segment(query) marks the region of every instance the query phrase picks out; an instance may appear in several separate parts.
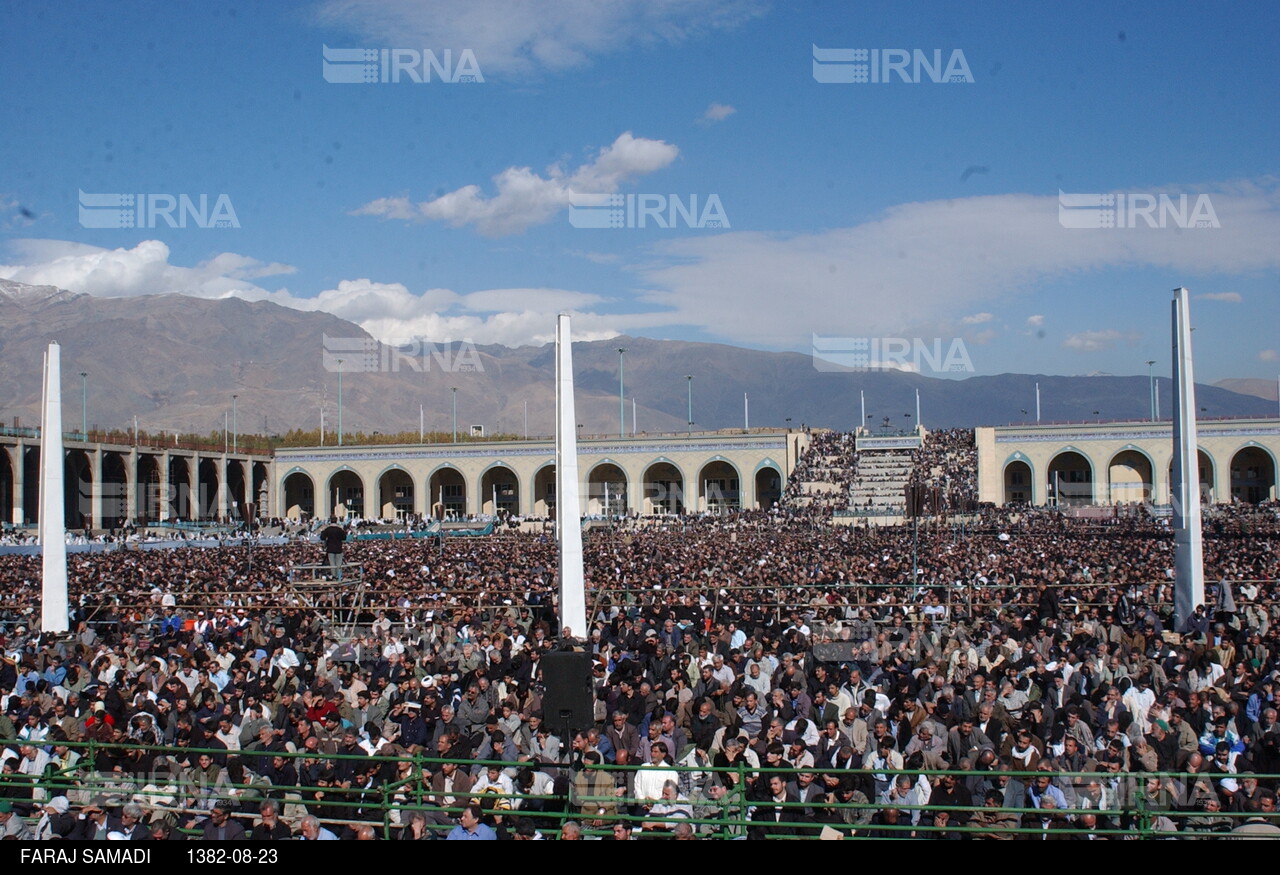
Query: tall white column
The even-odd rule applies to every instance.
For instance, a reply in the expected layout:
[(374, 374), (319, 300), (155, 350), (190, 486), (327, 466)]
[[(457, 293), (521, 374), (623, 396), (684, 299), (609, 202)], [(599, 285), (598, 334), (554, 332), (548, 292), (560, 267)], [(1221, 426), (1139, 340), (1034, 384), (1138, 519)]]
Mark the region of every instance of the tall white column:
[(1172, 307), (1173, 397), (1173, 466), (1171, 490), (1175, 544), (1175, 614), (1177, 631), (1181, 631), (1197, 605), (1204, 604), (1204, 582), (1196, 409), (1188, 289), (1178, 287), (1175, 291)]
[[(89, 515), (93, 529), (104, 529), (104, 485), (102, 481), (104, 466), (103, 451), (100, 444), (86, 452), (87, 462), (89, 468), (91, 481), (90, 486), (90, 506)], [(73, 522), (79, 526), (81, 520), (78, 513), (73, 516)], [(120, 507), (117, 500), (115, 507)]]
[[(131, 522), (136, 524), (139, 517), (138, 498), (138, 483), (137, 478), (140, 455), (136, 445), (130, 452), (127, 463), (126, 482), (121, 486), (125, 491), (122, 503), (124, 516)], [(98, 453), (101, 460), (102, 454)]]
[(64, 459), (62, 428), (60, 378), (60, 346), (56, 343), (50, 343), (45, 359), (45, 378), (41, 434), (39, 538), (42, 551), (42, 606), (41, 627), (43, 632), (63, 633), (69, 630), (65, 529)]
[[(166, 449), (159, 458), (158, 465), (159, 482), (157, 486), (158, 492), (157, 522), (167, 522), (170, 515), (170, 454)], [(150, 505), (149, 499), (146, 504)]]
[(220, 522), (228, 517), (229, 509), (229, 491), (228, 480), (229, 468), (227, 455), (224, 451), (218, 459), (217, 468), (219, 479), (216, 494), (216, 516)]
[(22, 439), (19, 439), (10, 456), (13, 479), (12, 513), (11, 520), (12, 524), (20, 527), (25, 525), (26, 518), (24, 503), (26, 446)]
[(561, 635), (567, 637), (588, 638), (585, 597), (576, 429), (570, 319), (569, 314), (560, 314), (557, 321), (556, 344), (556, 529), (559, 546), (559, 600)]

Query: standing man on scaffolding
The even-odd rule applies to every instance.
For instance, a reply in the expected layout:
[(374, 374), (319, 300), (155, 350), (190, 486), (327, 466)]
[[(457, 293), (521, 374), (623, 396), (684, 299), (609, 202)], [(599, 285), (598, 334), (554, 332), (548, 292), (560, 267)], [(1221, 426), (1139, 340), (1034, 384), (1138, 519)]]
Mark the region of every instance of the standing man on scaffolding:
[(335, 580), (342, 580), (342, 563), (343, 543), (346, 538), (345, 528), (332, 521), (321, 533), (320, 537), (324, 545), (328, 564)]

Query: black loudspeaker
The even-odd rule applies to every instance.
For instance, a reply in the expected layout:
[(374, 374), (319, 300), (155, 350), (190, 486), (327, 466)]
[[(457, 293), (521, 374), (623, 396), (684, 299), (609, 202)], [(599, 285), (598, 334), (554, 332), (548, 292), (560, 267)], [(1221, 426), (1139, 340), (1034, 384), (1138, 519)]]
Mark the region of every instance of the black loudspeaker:
[(585, 652), (556, 651), (545, 654), (540, 661), (543, 682), (545, 689), (543, 704), (544, 721), (552, 728), (558, 730), (581, 730), (594, 726), (593, 655)]
[(813, 645), (813, 655), (817, 661), (836, 663), (853, 661), (859, 648), (858, 644), (854, 642), (834, 642), (830, 643), (821, 643)]

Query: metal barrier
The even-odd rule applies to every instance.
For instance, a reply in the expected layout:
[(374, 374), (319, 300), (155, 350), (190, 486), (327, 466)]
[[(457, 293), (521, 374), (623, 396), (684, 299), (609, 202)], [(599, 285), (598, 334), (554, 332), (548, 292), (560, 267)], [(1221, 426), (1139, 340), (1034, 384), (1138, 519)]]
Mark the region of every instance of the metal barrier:
[[(425, 829), (442, 837), (466, 804), (477, 802), (494, 818), (530, 818), (541, 831), (554, 834), (567, 820), (577, 822), (586, 835), (608, 835), (615, 824), (626, 824), (644, 837), (666, 837), (681, 822), (705, 839), (834, 837), (859, 840), (889, 838), (1057, 839), (1061, 838), (1204, 839), (1220, 837), (1238, 829), (1280, 839), (1280, 813), (1206, 809), (1198, 800), (1216, 796), (1215, 785), (1229, 774), (902, 770), (769, 769), (740, 762), (730, 767), (691, 765), (573, 767), (566, 764), (542, 764), (546, 793), (430, 789), (430, 778), (447, 764), (482, 775), (490, 764), (515, 773), (533, 764), (498, 760), (444, 759), (414, 754), (375, 756), (111, 744), (89, 741), (64, 745), (82, 756), (72, 766), (55, 762), (40, 776), (0, 773), (0, 793), (20, 810), (27, 799), (34, 805), (60, 794), (76, 805), (105, 798), (107, 807), (136, 802), (148, 820), (164, 818), (189, 834), (217, 800), (231, 800), (238, 816), (255, 814), (262, 799), (274, 799), (286, 823), (310, 814), (332, 827), (374, 825), (385, 839), (408, 827), (420, 811)], [(376, 767), (388, 773), (389, 779), (360, 786), (322, 779), (311, 785), (278, 786), (254, 772), (263, 759), (276, 756), (306, 767), (322, 760), (334, 765), (355, 761), (357, 777)], [(1004, 788), (1002, 805), (985, 805), (979, 793), (967, 804), (921, 799), (923, 788), (942, 775), (983, 786)], [(839, 781), (849, 782), (855, 791), (821, 793), (802, 801), (789, 792), (781, 799), (752, 792), (748, 787), (766, 785), (775, 773), (787, 781), (806, 781), (805, 774), (828, 790)], [(243, 781), (226, 780), (226, 769), (178, 772), (164, 764), (168, 758), (193, 759), (204, 753), (243, 765)], [(160, 765), (141, 775), (96, 768), (131, 751), (153, 756)], [(663, 800), (636, 792), (655, 768), (675, 776), (673, 796)], [(1057, 791), (1023, 792), (1026, 785), (1048, 776)], [(906, 790), (866, 794), (864, 789), (897, 787), (899, 775), (907, 777)], [(1038, 800), (1060, 797), (1068, 803), (1055, 811)], [(1257, 775), (1261, 783), (1276, 787), (1279, 775)], [(1097, 783), (1101, 795), (1093, 799), (1090, 785)]]

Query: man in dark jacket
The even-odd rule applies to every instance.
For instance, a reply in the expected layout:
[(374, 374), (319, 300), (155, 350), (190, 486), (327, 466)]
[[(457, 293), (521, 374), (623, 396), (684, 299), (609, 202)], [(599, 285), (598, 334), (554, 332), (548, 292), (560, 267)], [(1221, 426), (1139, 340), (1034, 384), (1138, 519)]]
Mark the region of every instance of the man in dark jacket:
[(343, 543), (346, 538), (346, 531), (340, 526), (333, 522), (322, 531), (320, 536), (325, 548), (326, 560), (336, 580), (342, 580), (342, 563)]
[(749, 831), (749, 836), (754, 839), (763, 839), (769, 836), (792, 835), (796, 834), (796, 829), (788, 825), (782, 825), (802, 819), (802, 809), (795, 807), (783, 807), (787, 803), (799, 803), (798, 796), (788, 791), (786, 781), (780, 773), (768, 776), (768, 798), (757, 803), (753, 809), (750, 818), (752, 825)]
[(246, 839), (246, 832), (242, 824), (230, 817), (232, 804), (225, 800), (218, 800), (215, 804), (203, 826), (201, 841), (237, 841)]

